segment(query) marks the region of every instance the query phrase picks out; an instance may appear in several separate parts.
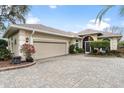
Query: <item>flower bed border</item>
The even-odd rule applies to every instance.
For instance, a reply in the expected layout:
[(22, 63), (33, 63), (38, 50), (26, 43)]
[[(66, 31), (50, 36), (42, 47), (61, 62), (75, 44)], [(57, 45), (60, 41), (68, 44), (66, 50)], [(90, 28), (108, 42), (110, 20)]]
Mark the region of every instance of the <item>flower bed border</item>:
[(25, 64), (16, 66), (4, 67), (0, 68), (0, 72), (3, 71), (5, 71), (17, 69), (28, 67), (33, 65), (37, 63), (35, 61), (27, 64)]

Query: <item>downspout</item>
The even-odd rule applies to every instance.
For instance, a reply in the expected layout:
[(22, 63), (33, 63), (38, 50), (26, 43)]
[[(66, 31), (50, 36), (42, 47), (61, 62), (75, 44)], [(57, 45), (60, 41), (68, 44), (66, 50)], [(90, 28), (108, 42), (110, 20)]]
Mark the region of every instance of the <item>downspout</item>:
[(30, 40), (29, 43), (32, 44), (33, 44), (33, 35), (35, 32), (35, 30), (33, 30), (30, 36)]

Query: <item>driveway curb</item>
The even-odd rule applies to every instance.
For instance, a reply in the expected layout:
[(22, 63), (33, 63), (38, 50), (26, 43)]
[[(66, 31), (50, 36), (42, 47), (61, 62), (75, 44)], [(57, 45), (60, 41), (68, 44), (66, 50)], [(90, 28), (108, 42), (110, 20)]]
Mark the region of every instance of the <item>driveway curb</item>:
[(35, 64), (36, 64), (35, 60), (34, 62), (22, 65), (18, 66), (5, 67), (1, 68), (0, 69), (0, 73), (2, 71), (6, 71), (10, 70), (23, 68), (31, 66)]

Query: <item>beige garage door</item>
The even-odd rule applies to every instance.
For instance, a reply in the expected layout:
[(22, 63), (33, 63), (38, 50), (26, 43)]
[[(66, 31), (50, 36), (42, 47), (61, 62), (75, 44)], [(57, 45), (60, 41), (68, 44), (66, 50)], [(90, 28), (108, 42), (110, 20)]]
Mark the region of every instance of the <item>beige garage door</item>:
[(35, 59), (39, 59), (51, 57), (55, 56), (64, 55), (66, 54), (66, 43), (62, 42), (34, 42), (35, 48), (36, 48)]

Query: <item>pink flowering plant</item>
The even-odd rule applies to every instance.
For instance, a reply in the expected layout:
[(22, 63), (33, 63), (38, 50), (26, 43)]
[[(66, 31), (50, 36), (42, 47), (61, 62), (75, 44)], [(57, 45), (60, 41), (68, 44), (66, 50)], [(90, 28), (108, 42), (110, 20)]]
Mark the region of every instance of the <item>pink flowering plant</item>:
[(33, 59), (31, 56), (31, 55), (35, 53), (35, 49), (34, 45), (28, 44), (26, 43), (22, 45), (22, 51), (25, 53), (26, 57), (26, 61), (31, 61), (32, 63)]

